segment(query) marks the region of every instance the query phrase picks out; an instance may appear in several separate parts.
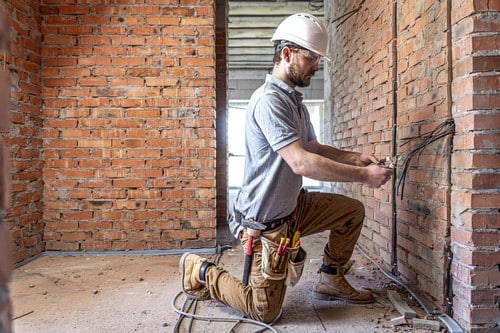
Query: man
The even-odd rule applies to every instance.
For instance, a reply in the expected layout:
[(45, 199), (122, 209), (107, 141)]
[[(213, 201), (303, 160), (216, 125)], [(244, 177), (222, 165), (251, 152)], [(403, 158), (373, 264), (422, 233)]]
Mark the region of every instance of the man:
[(266, 81), (252, 96), (248, 107), (246, 131), (246, 156), (244, 182), (235, 202), (235, 218), (230, 222), (232, 231), (240, 236), (245, 252), (249, 241), (247, 230), (241, 225), (248, 221), (259, 222), (266, 227), (253, 244), (253, 254), (249, 286), (245, 285), (225, 271), (197, 255), (185, 253), (180, 261), (180, 267), (183, 291), (188, 295), (200, 299), (212, 298), (232, 307), (255, 320), (270, 322), (279, 316), (287, 285), (290, 269), (280, 267), (282, 257), (294, 261), (282, 249), (283, 239), (291, 239), (297, 230), (302, 237), (330, 230), (329, 241), (325, 246), (319, 281), (314, 287), (313, 296), (325, 300), (340, 300), (357, 303), (368, 303), (373, 301), (373, 294), (367, 290), (355, 290), (344, 278), (344, 266), (351, 256), (363, 225), (364, 207), (359, 201), (339, 195), (328, 193), (311, 193), (301, 189), (303, 176), (322, 181), (349, 182), (360, 182), (374, 188), (382, 186), (391, 178), (392, 170), (377, 165), (378, 161), (374, 156), (341, 150), (320, 144), (317, 140), (301, 95), (295, 88), (308, 86), (312, 77), (318, 69), (320, 59), (326, 56), (328, 36), (325, 26), (313, 15), (299, 13), (286, 18), (277, 28), (272, 38), (275, 50), (273, 72), (266, 77)]

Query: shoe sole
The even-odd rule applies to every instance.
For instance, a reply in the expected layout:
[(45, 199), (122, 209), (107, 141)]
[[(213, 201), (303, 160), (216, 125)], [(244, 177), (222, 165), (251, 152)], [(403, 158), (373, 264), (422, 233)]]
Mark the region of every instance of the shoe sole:
[(364, 301), (362, 300), (355, 300), (327, 294), (320, 293), (313, 290), (312, 294), (314, 299), (326, 301), (341, 301), (354, 304), (368, 304), (374, 302), (374, 299)]
[(185, 261), (187, 257), (188, 256), (192, 253), (189, 252), (185, 252), (181, 257), (179, 263), (179, 271), (181, 275), (181, 283), (182, 289), (185, 294), (189, 295), (186, 291), (184, 287), (185, 273)]

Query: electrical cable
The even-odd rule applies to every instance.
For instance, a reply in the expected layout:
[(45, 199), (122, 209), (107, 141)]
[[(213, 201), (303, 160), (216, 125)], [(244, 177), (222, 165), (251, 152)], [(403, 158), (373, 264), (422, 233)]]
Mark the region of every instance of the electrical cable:
[(425, 134), (421, 137), (413, 137), (401, 139), (405, 141), (400, 147), (418, 138), (421, 138), (422, 140), (417, 146), (410, 151), (404, 160), (401, 175), (398, 181), (397, 186), (397, 191), (401, 196), (403, 198), (404, 187), (407, 174), (412, 158), (420, 154), (427, 146), (436, 141), (442, 138), (455, 133), (455, 125), (453, 119), (447, 119), (440, 124), (437, 128), (430, 132)]
[[(220, 317), (204, 316), (198, 315), (191, 313), (186, 312), (181, 309), (177, 307), (177, 302), (180, 296), (184, 294), (181, 290), (174, 298), (172, 302), (172, 306), (175, 312), (182, 316), (186, 318), (191, 318), (195, 320), (199, 320), (213, 322), (235, 322), (237, 323), (242, 322), (248, 324), (259, 326), (274, 333), (278, 333), (273, 327), (265, 323), (247, 318), (241, 317), (240, 318), (236, 317), (230, 317), (224, 318)], [(179, 331), (174, 331), (176, 333)]]
[(342, 20), (337, 24), (337, 28), (341, 25), (351, 17), (355, 14), (361, 9), (363, 5), (366, 0), (362, 0), (356, 9), (352, 10), (341, 15), (333, 19), (330, 23), (334, 23), (340, 20)]
[[(447, 247), (448, 257), (448, 261), (446, 264), (447, 272), (446, 270), (445, 293), (447, 295), (446, 304), (447, 302), (446, 314), (453, 317), (453, 276), (451, 272), (453, 257), (453, 251), (451, 243), (452, 213), (451, 203), (452, 191), (452, 175), (453, 171), (452, 160), (452, 154), (450, 153), (447, 157), (447, 178), (446, 205), (447, 209), (446, 214), (446, 227), (445, 236)], [(448, 51), (447, 54), (447, 74), (448, 78), (447, 83), (447, 114), (448, 118), (453, 118), (453, 94), (452, 90), (453, 76), (453, 55), (451, 51), (453, 48), (452, 23), (452, 0), (446, 0), (446, 47)], [(451, 151), (453, 151), (453, 138), (449, 137), (449, 146)]]
[[(446, 312), (449, 316), (453, 317), (453, 291), (451, 283), (450, 285), (447, 285), (446, 292)], [(451, 266), (453, 259), (453, 252), (451, 246), (452, 245), (448, 245), (448, 258), (446, 270), (446, 279), (447, 283), (452, 280)]]
[[(184, 302), (182, 306), (182, 311), (187, 313), (191, 308), (194, 304), (195, 308), (193, 312), (197, 311), (196, 310), (198, 300), (192, 299), (186, 297)], [(173, 332), (175, 333), (179, 332), (180, 327), (184, 318), (187, 318), (183, 314), (179, 314), (179, 316), (173, 329)], [(189, 326), (188, 331), (191, 331), (193, 320), (193, 318), (190, 318)]]

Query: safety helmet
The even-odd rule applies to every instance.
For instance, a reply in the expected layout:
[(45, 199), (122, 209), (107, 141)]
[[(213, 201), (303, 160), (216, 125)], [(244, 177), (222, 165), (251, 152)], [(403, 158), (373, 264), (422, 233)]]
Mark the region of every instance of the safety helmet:
[(283, 40), (292, 42), (304, 48), (312, 51), (326, 58), (328, 42), (328, 33), (324, 24), (317, 18), (314, 15), (306, 13), (297, 13), (285, 18), (279, 25), (275, 31), (271, 39), (272, 42)]

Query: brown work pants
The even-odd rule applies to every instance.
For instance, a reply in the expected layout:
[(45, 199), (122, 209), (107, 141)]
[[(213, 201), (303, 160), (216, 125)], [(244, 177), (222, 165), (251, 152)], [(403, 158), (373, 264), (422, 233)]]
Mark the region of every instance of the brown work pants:
[[(317, 192), (309, 192), (302, 190), (299, 196), (296, 209), (290, 222), (278, 228), (262, 233), (262, 236), (279, 243), (280, 237), (291, 237), (296, 230), (300, 231), (302, 237), (319, 233), (330, 230), (329, 240), (324, 249), (323, 263), (328, 266), (339, 267), (347, 263), (351, 256), (363, 225), (364, 215), (364, 208), (361, 202), (341, 195)], [(255, 240), (254, 243), (251, 273), (248, 286), (244, 286), (240, 280), (221, 268), (213, 266), (206, 270), (206, 281), (211, 297), (239, 311), (251, 319), (269, 323), (279, 315), (286, 291), (285, 280), (270, 280), (263, 277), (261, 269), (262, 261), (262, 246), (260, 240)], [(244, 231), (241, 241), (245, 251), (248, 238)]]

